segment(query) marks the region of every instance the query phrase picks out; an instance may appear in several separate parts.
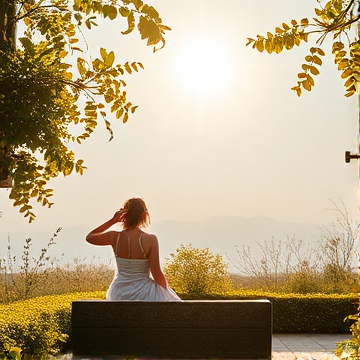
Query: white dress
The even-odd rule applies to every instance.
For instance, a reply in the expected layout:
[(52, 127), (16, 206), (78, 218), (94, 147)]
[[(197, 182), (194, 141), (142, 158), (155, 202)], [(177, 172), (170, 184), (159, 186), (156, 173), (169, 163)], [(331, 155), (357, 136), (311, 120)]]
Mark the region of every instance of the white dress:
[[(108, 300), (129, 300), (152, 301), (182, 301), (171, 288), (165, 289), (158, 284), (150, 277), (149, 260), (147, 259), (142, 246), (141, 240), (142, 234), (139, 238), (139, 243), (141, 250), (144, 255), (144, 259), (130, 259), (130, 239), (128, 236), (128, 250), (129, 258), (121, 258), (116, 256), (117, 273), (108, 290), (106, 298)], [(115, 254), (118, 254), (119, 235), (118, 235)]]

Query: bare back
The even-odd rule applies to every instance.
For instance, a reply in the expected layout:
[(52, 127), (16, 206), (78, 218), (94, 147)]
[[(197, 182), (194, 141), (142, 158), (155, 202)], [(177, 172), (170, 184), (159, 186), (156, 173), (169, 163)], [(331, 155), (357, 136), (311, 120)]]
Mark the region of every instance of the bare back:
[(150, 245), (148, 241), (149, 235), (143, 232), (133, 232), (124, 230), (118, 233), (116, 242), (113, 247), (114, 249), (115, 256), (122, 258), (129, 259), (147, 259), (150, 251)]

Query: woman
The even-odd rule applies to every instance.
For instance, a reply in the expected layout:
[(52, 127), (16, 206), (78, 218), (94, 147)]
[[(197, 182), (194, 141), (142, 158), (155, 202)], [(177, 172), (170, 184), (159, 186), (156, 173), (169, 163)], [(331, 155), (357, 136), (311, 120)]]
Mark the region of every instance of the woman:
[[(159, 258), (159, 248), (157, 236), (145, 233), (141, 228), (149, 224), (150, 218), (144, 201), (139, 198), (131, 198), (125, 202), (124, 207), (115, 213), (111, 219), (93, 230), (86, 237), (86, 241), (95, 245), (111, 245), (115, 255), (117, 266), (117, 273), (109, 288), (106, 298), (109, 300), (144, 300), (155, 301), (159, 300), (180, 301), (180, 299), (173, 290), (168, 287), (166, 278), (161, 268)], [(123, 231), (105, 231), (118, 222), (122, 223)], [(150, 271), (153, 278), (150, 278)]]

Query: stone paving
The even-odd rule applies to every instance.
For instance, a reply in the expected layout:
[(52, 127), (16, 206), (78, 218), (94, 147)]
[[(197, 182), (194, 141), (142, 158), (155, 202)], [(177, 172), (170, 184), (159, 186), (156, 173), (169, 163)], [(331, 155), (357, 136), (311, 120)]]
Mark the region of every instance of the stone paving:
[[(351, 338), (351, 335), (341, 334), (274, 334), (272, 341), (272, 360), (339, 360), (339, 358), (335, 356), (335, 350), (337, 342), (347, 340)], [(72, 354), (61, 355), (49, 360), (118, 360), (125, 359), (117, 356), (105, 357), (86, 357), (88, 358), (73, 357)]]
[(341, 334), (274, 334), (273, 337), (272, 347), (273, 351), (272, 356), (273, 360), (336, 360), (340, 358), (335, 356), (335, 350), (337, 342), (343, 341), (349, 339), (351, 335)]

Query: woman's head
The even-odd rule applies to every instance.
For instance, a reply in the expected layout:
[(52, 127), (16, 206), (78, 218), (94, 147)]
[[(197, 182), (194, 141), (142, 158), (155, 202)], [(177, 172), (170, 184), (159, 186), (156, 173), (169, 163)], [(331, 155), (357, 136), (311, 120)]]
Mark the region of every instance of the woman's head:
[(140, 198), (132, 198), (125, 201), (124, 205), (124, 209), (126, 211), (122, 220), (124, 229), (130, 229), (139, 226), (147, 226), (150, 222), (150, 218), (145, 202)]

